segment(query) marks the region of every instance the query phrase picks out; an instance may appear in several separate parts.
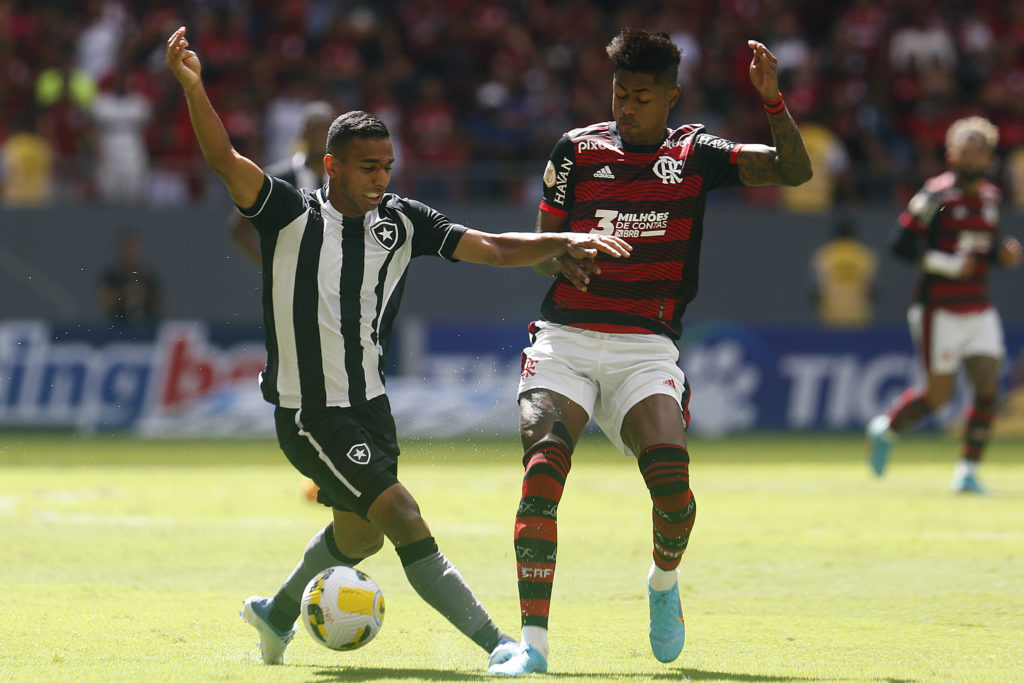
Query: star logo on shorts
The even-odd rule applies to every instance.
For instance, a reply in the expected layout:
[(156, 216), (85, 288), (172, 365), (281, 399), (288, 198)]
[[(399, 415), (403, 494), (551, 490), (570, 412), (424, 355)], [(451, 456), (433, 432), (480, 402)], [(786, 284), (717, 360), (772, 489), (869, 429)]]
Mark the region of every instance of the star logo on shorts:
[(347, 457), (356, 464), (363, 465), (367, 464), (370, 460), (371, 454), (370, 450), (366, 443), (359, 443), (352, 446), (347, 453)]

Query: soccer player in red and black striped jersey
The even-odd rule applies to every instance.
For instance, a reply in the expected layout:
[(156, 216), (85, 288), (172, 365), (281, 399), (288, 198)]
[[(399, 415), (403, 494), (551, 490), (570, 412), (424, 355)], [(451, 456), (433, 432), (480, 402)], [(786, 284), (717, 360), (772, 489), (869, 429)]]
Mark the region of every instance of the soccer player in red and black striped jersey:
[(763, 44), (751, 40), (750, 78), (767, 111), (775, 146), (740, 144), (709, 134), (699, 123), (667, 129), (669, 113), (681, 95), (677, 77), (681, 53), (666, 35), (624, 28), (606, 48), (613, 63), (612, 120), (573, 130), (558, 140), (543, 175), (544, 194), (539, 213), (537, 231), (601, 234), (623, 237), (633, 248), (629, 265), (598, 257), (575, 265), (557, 257), (534, 268), (556, 278), (542, 305), (542, 319), (531, 325), (531, 346), (524, 351), (519, 398), (525, 473), (514, 533), (523, 633), (518, 655), (488, 670), (505, 676), (547, 671), (547, 628), (557, 548), (557, 509), (571, 464), (573, 449), (591, 415), (622, 452), (635, 457), (653, 503), (653, 563), (649, 573), (650, 641), (656, 659), (667, 662), (677, 658), (683, 647), (684, 631), (676, 572), (694, 522), (695, 504), (689, 485), (686, 443), (688, 384), (677, 363), (682, 313), (697, 293), (699, 257), (707, 192), (731, 185), (799, 184), (811, 178), (811, 165), (800, 134), (778, 91), (776, 58)]
[(985, 118), (974, 116), (955, 121), (947, 131), (946, 152), (949, 170), (928, 180), (899, 217), (892, 250), (898, 257), (919, 265), (922, 272), (907, 319), (926, 374), (926, 386), (907, 389), (887, 413), (876, 417), (868, 424), (869, 462), (878, 477), (884, 473), (894, 438), (949, 401), (954, 392), (958, 370), (962, 363), (974, 392), (974, 402), (967, 412), (961, 458), (956, 467), (951, 487), (955, 492), (984, 493), (975, 474), (989, 437), (997, 402), (999, 372), (1005, 352), (1001, 320), (988, 295), (988, 277), (992, 265), (1013, 268), (1021, 262), (1022, 247), (1016, 238), (998, 236), (1001, 191), (984, 177), (993, 165), (999, 130)]

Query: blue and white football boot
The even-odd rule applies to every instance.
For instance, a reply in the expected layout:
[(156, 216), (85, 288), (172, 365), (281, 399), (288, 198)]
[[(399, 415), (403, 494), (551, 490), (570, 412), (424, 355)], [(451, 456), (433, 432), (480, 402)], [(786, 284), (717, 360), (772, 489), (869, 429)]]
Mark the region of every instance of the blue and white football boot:
[(534, 673), (546, 673), (548, 665), (545, 656), (537, 649), (524, 643), (512, 657), (502, 663), (490, 666), (487, 671), (491, 674), (509, 676), (516, 676)]
[(295, 628), (285, 632), (280, 631), (269, 622), (268, 616), (273, 604), (272, 599), (258, 596), (251, 596), (243, 602), (243, 607), (239, 615), (248, 623), (256, 629), (260, 637), (258, 645), (258, 649), (265, 664), (270, 665), (281, 665), (284, 661), (284, 651), (295, 635)]
[(883, 414), (875, 417), (869, 421), (866, 430), (868, 442), (868, 461), (872, 470), (877, 477), (882, 477), (887, 465), (893, 444), (896, 439), (896, 435), (890, 428), (891, 420), (887, 415)]
[(648, 586), (650, 609), (650, 618), (649, 635), (652, 651), (656, 659), (665, 663), (674, 661), (680, 654), (684, 646), (685, 638), (685, 627), (677, 583), (665, 591), (657, 591)]

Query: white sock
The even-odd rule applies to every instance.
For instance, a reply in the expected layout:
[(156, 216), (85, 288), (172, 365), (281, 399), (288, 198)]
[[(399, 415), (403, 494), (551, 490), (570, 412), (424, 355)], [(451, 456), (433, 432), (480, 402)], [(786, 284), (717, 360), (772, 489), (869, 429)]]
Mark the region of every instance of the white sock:
[(537, 650), (547, 659), (549, 650), (548, 645), (548, 631), (545, 627), (527, 625), (522, 627), (521, 634), (522, 643), (530, 646)]
[(891, 442), (895, 441), (899, 435), (891, 428), (891, 419), (887, 414), (883, 413), (873, 418), (868, 425), (868, 431), (872, 434), (876, 434), (885, 440)]
[(648, 577), (648, 584), (653, 590), (661, 592), (671, 589), (677, 582), (678, 578), (678, 571), (674, 569), (672, 570), (664, 570), (660, 568), (653, 562)]
[(955, 475), (961, 478), (966, 476), (973, 475), (977, 472), (978, 466), (978, 460), (961, 459), (955, 467)]

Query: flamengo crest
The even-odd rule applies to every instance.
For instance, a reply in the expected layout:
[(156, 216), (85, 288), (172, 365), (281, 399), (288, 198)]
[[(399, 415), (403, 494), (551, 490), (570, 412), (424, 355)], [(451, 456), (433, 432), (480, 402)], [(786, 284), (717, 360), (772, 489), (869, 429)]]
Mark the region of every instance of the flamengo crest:
[(681, 160), (666, 156), (660, 156), (654, 164), (653, 171), (657, 177), (661, 179), (664, 184), (677, 184), (683, 181), (682, 174), (683, 163)]

